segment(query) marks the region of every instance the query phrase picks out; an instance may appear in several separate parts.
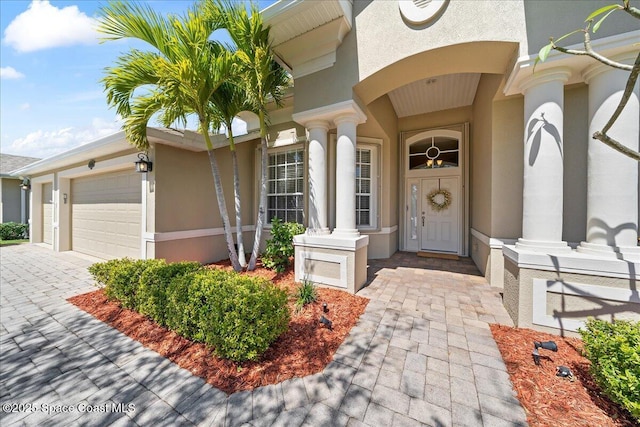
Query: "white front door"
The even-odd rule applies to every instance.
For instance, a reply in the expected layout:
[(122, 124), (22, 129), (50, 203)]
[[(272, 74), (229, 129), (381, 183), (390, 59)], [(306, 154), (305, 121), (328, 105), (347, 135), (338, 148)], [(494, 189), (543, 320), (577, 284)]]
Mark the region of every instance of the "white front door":
[[(420, 247), (424, 251), (431, 251), (459, 253), (459, 246), (460, 204), (459, 177), (445, 177), (441, 178), (421, 179), (421, 220), (419, 224), (421, 231)], [(445, 197), (441, 194), (433, 195), (437, 190), (443, 190), (449, 193), (450, 197), (448, 206), (440, 209), (429, 201), (430, 194), (435, 203), (442, 205)]]

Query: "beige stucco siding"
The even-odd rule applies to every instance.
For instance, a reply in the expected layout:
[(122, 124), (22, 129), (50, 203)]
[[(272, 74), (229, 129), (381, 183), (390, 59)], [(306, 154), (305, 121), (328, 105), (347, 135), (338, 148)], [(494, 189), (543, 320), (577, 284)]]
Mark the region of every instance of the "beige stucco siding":
[(514, 97), (509, 99), (493, 102), (492, 133), (492, 167), (491, 171), (492, 181), (492, 191), (491, 198), (492, 208), (491, 229), (487, 236), (498, 238), (517, 238), (521, 236), (522, 222), (522, 202), (524, 157), (523, 97)]
[(53, 183), (47, 183), (43, 185), (42, 194), (42, 242), (48, 244), (52, 244), (53, 240), (52, 232), (53, 218)]
[(130, 170), (80, 178), (71, 181), (71, 247), (75, 251), (106, 259), (125, 257), (140, 258), (141, 226), (141, 176)]
[[(155, 233), (216, 228), (222, 227), (209, 160), (207, 152), (192, 152), (158, 144), (155, 150), (156, 161), (154, 165), (155, 175)], [(242, 216), (243, 224), (253, 224), (255, 220), (253, 197), (255, 189), (254, 172), (255, 147), (254, 143), (243, 143), (236, 146), (240, 173), (242, 204)], [(231, 224), (235, 225), (232, 160), (229, 149), (225, 147), (215, 151), (224, 190), (226, 204), (230, 217)]]
[[(549, 37), (553, 36), (557, 38), (574, 30), (584, 28), (584, 19), (594, 11), (604, 6), (616, 2), (604, 2), (600, 0), (565, 0), (561, 1), (555, 0), (524, 0), (524, 16), (526, 20), (526, 36), (528, 40), (528, 50), (521, 50), (521, 54), (527, 54), (536, 55), (541, 47), (549, 43)], [(637, 19), (623, 12), (618, 12), (611, 15), (593, 36), (592, 41), (616, 34), (639, 29)], [(579, 34), (567, 39), (569, 44), (583, 42)]]
[(473, 117), (471, 123), (471, 142), (469, 147), (471, 155), (471, 177), (470, 181), (471, 227), (487, 235), (491, 235), (492, 198), (492, 179), (491, 175), (492, 165), (491, 155), (493, 150), (492, 137), (492, 101), (500, 84), (501, 76), (485, 74), (481, 76), (473, 106)]
[[(389, 65), (424, 51), (471, 41), (515, 41), (523, 44), (527, 41), (524, 29), (524, 9), (521, 1), (493, 1), (450, 1), (439, 17), (427, 25), (415, 26), (406, 24), (401, 15), (396, 1), (354, 2), (354, 18), (357, 42), (359, 78), (363, 80)], [(482, 18), (481, 24), (477, 18)]]

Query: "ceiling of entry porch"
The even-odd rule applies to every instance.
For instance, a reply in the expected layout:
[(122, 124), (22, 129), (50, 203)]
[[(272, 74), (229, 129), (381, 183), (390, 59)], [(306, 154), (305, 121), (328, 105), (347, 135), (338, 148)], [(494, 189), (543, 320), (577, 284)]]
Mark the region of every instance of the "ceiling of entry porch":
[(471, 105), (474, 100), (481, 73), (458, 73), (426, 78), (395, 89), (388, 94), (398, 118)]

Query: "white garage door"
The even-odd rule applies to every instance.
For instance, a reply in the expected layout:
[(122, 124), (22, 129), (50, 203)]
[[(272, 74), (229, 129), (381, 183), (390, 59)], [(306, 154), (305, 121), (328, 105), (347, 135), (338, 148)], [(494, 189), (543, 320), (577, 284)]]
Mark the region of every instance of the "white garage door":
[(95, 176), (73, 179), (71, 185), (72, 221), (72, 250), (106, 259), (125, 257), (140, 258), (141, 220), (141, 177), (134, 172), (125, 171)]
[(53, 211), (53, 197), (52, 193), (53, 189), (53, 183), (47, 183), (42, 185), (42, 242), (49, 244), (52, 244), (52, 233)]

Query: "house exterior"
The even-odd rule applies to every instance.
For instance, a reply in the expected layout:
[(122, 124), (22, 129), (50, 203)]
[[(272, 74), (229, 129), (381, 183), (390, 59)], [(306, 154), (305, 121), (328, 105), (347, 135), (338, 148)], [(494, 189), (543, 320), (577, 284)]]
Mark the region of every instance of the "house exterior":
[[(356, 292), (366, 281), (367, 259), (389, 257), (396, 251), (448, 253), (471, 257), (490, 283), (504, 291), (504, 304), (517, 325), (553, 331), (575, 331), (587, 315), (640, 319), (638, 226), (639, 192), (638, 163), (590, 138), (611, 116), (624, 89), (628, 74), (587, 58), (553, 52), (533, 69), (538, 50), (550, 39), (583, 26), (583, 19), (603, 4), (597, 1), (398, 1), (302, 0), (276, 3), (262, 12), (272, 28), (273, 46), (280, 62), (291, 71), (296, 86), (281, 109), (271, 111), (267, 217), (302, 222), (309, 230), (296, 238), (296, 277)], [(138, 175), (132, 169), (137, 156), (120, 133), (15, 172), (32, 178), (32, 241), (51, 244), (54, 250), (73, 250), (105, 258), (123, 256), (213, 261), (227, 256), (203, 140), (195, 133), (150, 128), (152, 172)], [(243, 225), (252, 232), (258, 205), (260, 167), (256, 117), (243, 113), (249, 131), (238, 144), (242, 181)], [(593, 41), (594, 50), (630, 65), (638, 54), (638, 21), (621, 13), (610, 16)], [(640, 126), (637, 84), (630, 101), (610, 133), (629, 147), (638, 151)], [(217, 135), (216, 152), (222, 171), (227, 206), (233, 206), (230, 158), (224, 137)], [(578, 36), (573, 47), (582, 49)]]
[(29, 217), (29, 197), (27, 191), (22, 190), (22, 180), (16, 177), (11, 175), (11, 171), (23, 167), (40, 159), (31, 157), (19, 156), (7, 154), (0, 154), (0, 223), (13, 222), (27, 224)]

